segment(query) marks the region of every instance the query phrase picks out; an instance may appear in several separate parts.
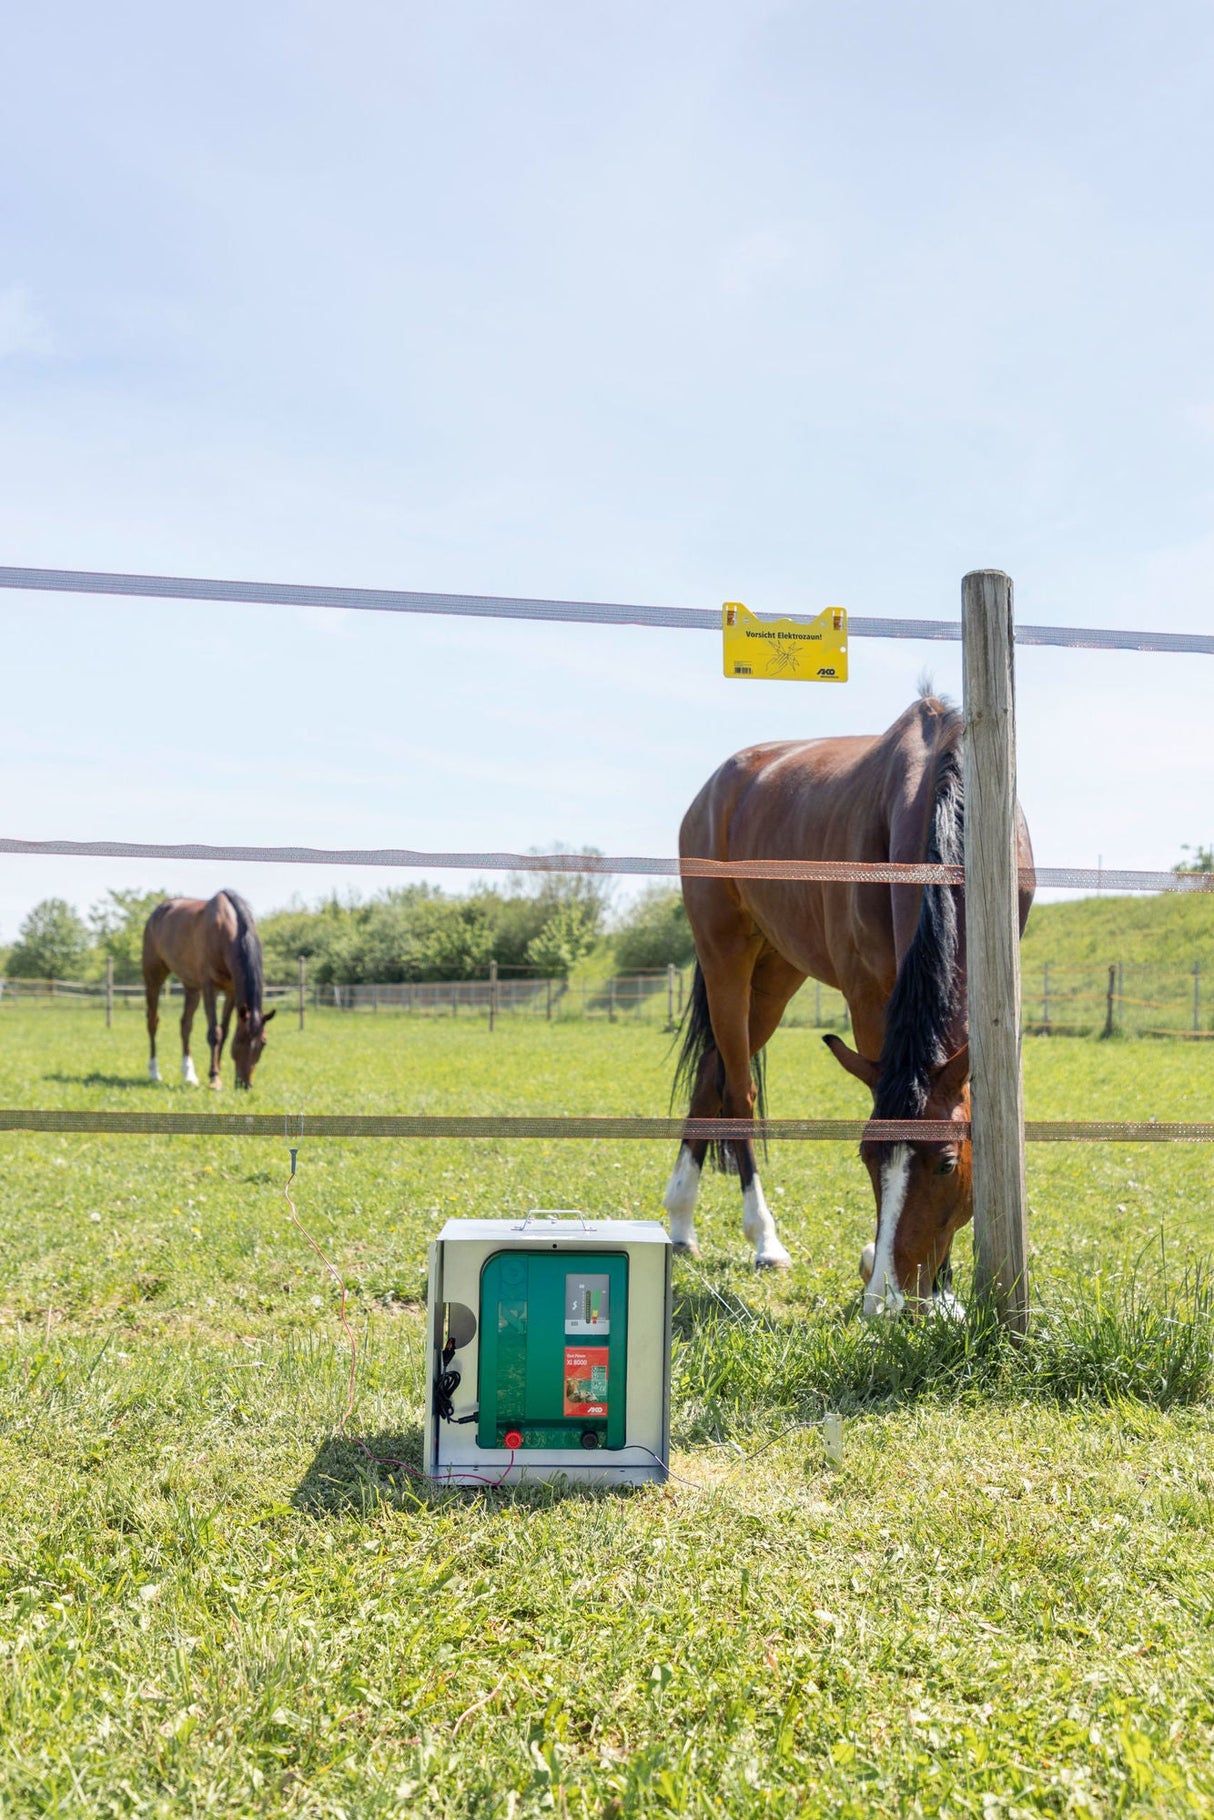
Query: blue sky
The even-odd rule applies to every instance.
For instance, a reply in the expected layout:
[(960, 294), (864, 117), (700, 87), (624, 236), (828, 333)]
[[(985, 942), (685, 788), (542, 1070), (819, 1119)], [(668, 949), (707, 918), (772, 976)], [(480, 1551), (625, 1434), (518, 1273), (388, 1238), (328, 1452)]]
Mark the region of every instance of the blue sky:
[[(966, 568), (1006, 567), (1024, 620), (1210, 630), (1214, 575), (1213, 15), (1206, 5), (763, 4), (215, 6), (198, 15), (137, 2), (90, 9), (71, 1), (9, 20), (10, 89), (0, 126), (0, 561), (27, 564), (651, 602), (954, 617)], [(712, 636), (3, 594), (0, 741), (4, 833), (52, 837), (523, 849), (558, 839), (623, 852), (671, 853), (684, 805), (722, 756), (757, 738), (881, 729), (906, 705), (922, 666), (960, 694), (957, 649), (857, 640), (847, 688), (725, 683)], [(1021, 650), (1019, 783), (1042, 863), (1163, 867), (1214, 832), (1210, 659)], [(111, 882), (207, 892), (231, 882), (261, 908), (333, 888), (382, 888), (385, 874), (12, 859), (0, 863), (0, 938), (51, 892), (85, 906)]]

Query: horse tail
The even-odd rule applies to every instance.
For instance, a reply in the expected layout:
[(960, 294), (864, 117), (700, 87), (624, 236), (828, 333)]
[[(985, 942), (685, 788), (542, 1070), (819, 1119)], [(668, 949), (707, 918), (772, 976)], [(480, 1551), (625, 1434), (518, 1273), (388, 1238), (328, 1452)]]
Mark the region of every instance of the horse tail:
[[(672, 1110), (677, 1097), (690, 1102), (694, 1094), (705, 1058), (712, 1053), (717, 1056), (717, 1087), (724, 1092), (724, 1072), (714, 1036), (705, 979), (698, 960), (695, 966), (689, 1000), (678, 1033), (681, 1040), (671, 1093)], [(760, 1050), (752, 1060), (752, 1073), (757, 1092), (756, 1109), (760, 1119), (765, 1118), (767, 1104), (765, 1051)], [(731, 1143), (712, 1142), (708, 1148), (715, 1168), (726, 1173), (737, 1173), (737, 1162)]]
[(235, 912), (237, 923), (236, 947), (240, 962), (240, 977), (248, 1007), (252, 1011), (261, 1011), (264, 991), (264, 969), (262, 949), (250, 907), (239, 894), (226, 888), (223, 893)]

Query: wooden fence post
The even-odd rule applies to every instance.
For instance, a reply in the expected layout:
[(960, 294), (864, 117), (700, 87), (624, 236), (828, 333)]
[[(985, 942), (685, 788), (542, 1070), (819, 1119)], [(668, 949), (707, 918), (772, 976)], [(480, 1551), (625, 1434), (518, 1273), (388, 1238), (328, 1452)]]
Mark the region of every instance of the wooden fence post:
[(1200, 962), (1195, 960), (1193, 970), (1193, 997), (1192, 1026), (1194, 1033), (1198, 1033), (1200, 1025)]
[(114, 975), (113, 958), (112, 954), (107, 954), (106, 961), (105, 999), (106, 1005), (106, 1028), (112, 1028)]
[(674, 963), (668, 963), (667, 972), (667, 1029), (671, 1031), (675, 1030), (675, 981), (676, 969)]
[(1024, 1152), (1017, 842), (1016, 835), (1013, 590), (1010, 578), (998, 570), (967, 573), (962, 584), (963, 666), (964, 670), (965, 894), (971, 1075), (976, 1293), (993, 1298), (1001, 1320), (1020, 1335), (1028, 1323), (1027, 1218)]
[(298, 1029), (302, 1032), (305, 1028), (306, 967), (305, 956), (301, 953), (298, 957)]
[(552, 1018), (553, 1004), (553, 983), (551, 977), (546, 980), (546, 1021), (551, 1022)]
[(617, 988), (616, 977), (614, 973), (610, 978), (609, 985), (609, 1022), (615, 1023), (616, 1015), (616, 998)]
[(1110, 965), (1108, 971), (1108, 981), (1106, 999), (1106, 1015), (1104, 1028), (1101, 1034), (1103, 1039), (1111, 1038), (1114, 1033), (1114, 1025), (1116, 982), (1116, 965)]
[(1049, 979), (1050, 963), (1046, 961), (1043, 968), (1043, 1030), (1045, 1034), (1050, 1034), (1050, 1002)]
[(489, 966), (489, 1031), (493, 1031), (495, 1027), (497, 1008), (497, 977), (498, 969), (496, 960), (491, 960)]

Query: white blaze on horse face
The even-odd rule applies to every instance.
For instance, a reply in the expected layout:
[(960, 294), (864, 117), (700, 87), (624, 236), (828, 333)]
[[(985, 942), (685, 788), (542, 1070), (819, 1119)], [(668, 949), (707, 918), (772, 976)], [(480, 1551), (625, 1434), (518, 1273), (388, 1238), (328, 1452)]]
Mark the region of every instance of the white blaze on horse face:
[(672, 1242), (676, 1248), (696, 1251), (697, 1245), (694, 1224), (694, 1215), (702, 1170), (685, 1143), (680, 1148), (674, 1169), (663, 1197), (663, 1204), (670, 1218), (670, 1231)]
[(889, 1158), (882, 1164), (880, 1180), (881, 1190), (877, 1237), (871, 1277), (865, 1291), (863, 1312), (866, 1317), (882, 1314), (899, 1314), (905, 1306), (905, 1298), (898, 1284), (894, 1268), (894, 1247), (897, 1230), (908, 1190), (911, 1162), (910, 1145), (894, 1145)]
[(755, 1266), (785, 1268), (791, 1264), (791, 1256), (778, 1238), (774, 1221), (765, 1199), (759, 1176), (756, 1172), (751, 1182), (743, 1191), (743, 1231), (755, 1246)]
[(183, 1057), (182, 1066), (182, 1075), (183, 1083), (187, 1085), (198, 1085), (198, 1079), (191, 1056), (187, 1054)]

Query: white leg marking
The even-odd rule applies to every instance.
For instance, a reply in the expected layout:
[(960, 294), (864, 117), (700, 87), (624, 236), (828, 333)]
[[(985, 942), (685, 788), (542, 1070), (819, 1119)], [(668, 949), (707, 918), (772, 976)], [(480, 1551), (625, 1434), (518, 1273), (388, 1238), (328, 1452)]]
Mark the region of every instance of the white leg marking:
[(965, 1307), (949, 1288), (933, 1295), (931, 1302), (932, 1312), (942, 1318), (963, 1323), (966, 1317)]
[(905, 1305), (905, 1298), (898, 1284), (894, 1269), (894, 1241), (908, 1190), (911, 1159), (910, 1145), (895, 1145), (881, 1172), (881, 1197), (876, 1245), (871, 1275), (864, 1295), (863, 1312), (866, 1317), (882, 1314), (891, 1315), (901, 1313)]
[(198, 1079), (191, 1056), (187, 1054), (183, 1056), (182, 1067), (182, 1075), (183, 1083), (187, 1085), (198, 1085)]
[(862, 1282), (866, 1285), (871, 1281), (875, 1262), (875, 1244), (869, 1242), (863, 1247), (859, 1263), (859, 1271)]
[(670, 1230), (672, 1242), (676, 1250), (696, 1255), (698, 1248), (694, 1226), (694, 1214), (702, 1171), (686, 1145), (680, 1147), (675, 1166), (663, 1197), (663, 1204), (670, 1218)]
[(155, 1083), (159, 1083), (161, 1079), (157, 1057), (152, 1056), (149, 1060), (148, 1067), (148, 1077), (151, 1082)]
[(778, 1238), (774, 1220), (766, 1202), (759, 1176), (756, 1172), (750, 1185), (743, 1190), (743, 1231), (755, 1246), (755, 1264), (759, 1267), (788, 1268), (791, 1264), (791, 1256)]

